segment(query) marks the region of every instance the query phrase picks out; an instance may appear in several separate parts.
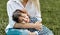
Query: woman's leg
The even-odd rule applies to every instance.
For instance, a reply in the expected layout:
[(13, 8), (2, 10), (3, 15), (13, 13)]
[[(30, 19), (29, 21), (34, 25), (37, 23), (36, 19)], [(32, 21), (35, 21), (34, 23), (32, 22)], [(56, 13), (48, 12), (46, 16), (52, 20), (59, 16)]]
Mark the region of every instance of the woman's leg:
[(47, 28), (47, 27), (43, 25), (41, 31), (39, 31), (39, 35), (54, 35), (52, 31)]
[[(41, 35), (53, 35), (52, 31), (47, 28), (47, 27), (43, 25), (41, 31), (40, 30), (38, 34)], [(31, 19), (31, 22), (35, 22), (38, 21), (36, 17), (29, 18)], [(34, 30), (33, 29), (33, 31), (34, 31)]]
[(8, 35), (28, 35), (28, 31), (26, 30), (20, 29), (22, 30), (18, 29), (9, 29), (7, 33), (5, 34)]

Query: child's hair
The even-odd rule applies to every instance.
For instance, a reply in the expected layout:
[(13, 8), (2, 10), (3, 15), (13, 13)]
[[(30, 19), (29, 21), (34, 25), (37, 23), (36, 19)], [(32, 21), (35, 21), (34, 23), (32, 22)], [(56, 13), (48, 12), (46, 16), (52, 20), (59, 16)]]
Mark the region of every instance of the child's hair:
[(20, 10), (18, 9), (13, 13), (12, 17), (13, 21), (17, 22), (18, 24), (19, 22), (19, 18), (21, 15), (21, 13), (24, 13)]

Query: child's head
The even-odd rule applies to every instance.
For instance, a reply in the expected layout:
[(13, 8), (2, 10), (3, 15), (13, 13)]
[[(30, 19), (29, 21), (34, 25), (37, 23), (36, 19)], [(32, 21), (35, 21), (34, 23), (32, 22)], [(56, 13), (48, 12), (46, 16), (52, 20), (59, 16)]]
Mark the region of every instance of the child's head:
[(18, 23), (22, 23), (29, 22), (29, 17), (27, 13), (23, 12), (22, 11), (17, 9), (13, 14), (12, 18), (13, 18), (14, 21)]

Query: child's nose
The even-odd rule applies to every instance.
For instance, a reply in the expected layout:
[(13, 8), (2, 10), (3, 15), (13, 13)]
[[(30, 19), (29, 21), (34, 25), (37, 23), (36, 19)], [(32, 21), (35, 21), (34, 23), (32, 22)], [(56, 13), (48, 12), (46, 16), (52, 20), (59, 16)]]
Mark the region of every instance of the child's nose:
[(28, 19), (28, 16), (27, 16), (24, 18)]

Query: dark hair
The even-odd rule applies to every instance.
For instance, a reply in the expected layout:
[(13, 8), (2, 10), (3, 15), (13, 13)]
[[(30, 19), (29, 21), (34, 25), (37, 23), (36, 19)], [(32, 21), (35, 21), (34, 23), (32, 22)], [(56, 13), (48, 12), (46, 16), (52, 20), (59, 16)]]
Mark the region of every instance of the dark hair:
[(13, 21), (14, 21), (18, 23), (19, 23), (19, 18), (21, 15), (21, 13), (22, 11), (18, 9), (14, 12), (13, 13), (12, 17)]
[(12, 17), (13, 21), (14, 21), (18, 23), (22, 22), (20, 21), (19, 20), (20, 15), (21, 17), (21, 13), (23, 13), (27, 14), (30, 19), (30, 17), (27, 13), (22, 11), (18, 9), (14, 11)]

